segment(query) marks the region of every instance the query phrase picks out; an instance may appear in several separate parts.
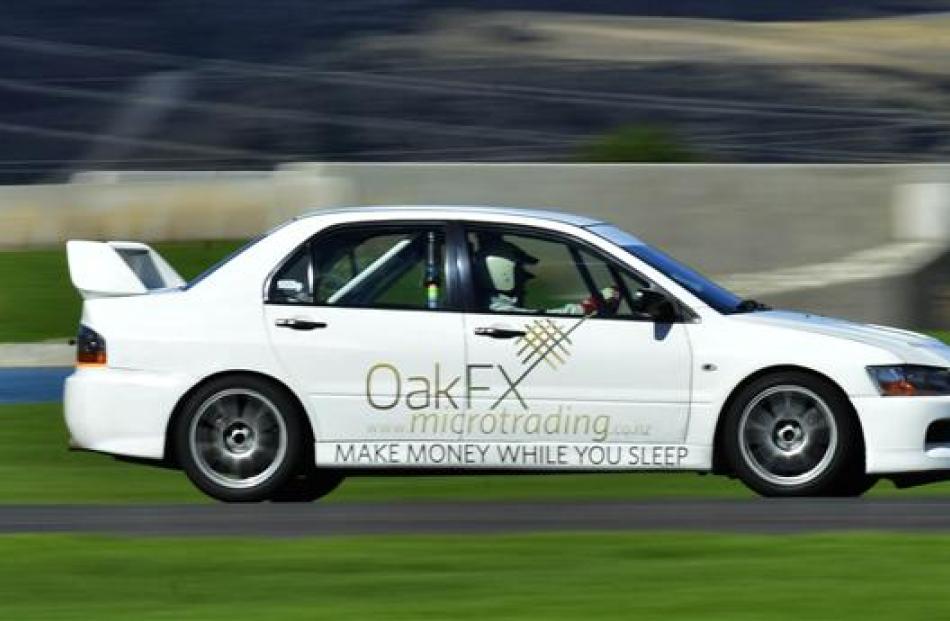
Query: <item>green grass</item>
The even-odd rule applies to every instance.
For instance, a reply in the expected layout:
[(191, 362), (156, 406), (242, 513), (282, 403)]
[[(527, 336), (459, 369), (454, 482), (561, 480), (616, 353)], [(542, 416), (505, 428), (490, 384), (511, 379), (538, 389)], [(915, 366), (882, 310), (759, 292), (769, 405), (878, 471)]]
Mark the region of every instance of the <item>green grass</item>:
[(620, 619), (792, 620), (811, 619), (941, 619), (950, 611), (948, 536), (863, 534), (795, 536), (601, 533), (506, 536), (408, 536), (306, 539), (163, 539), (48, 535), (0, 536), (0, 580), (5, 588), (0, 603), (0, 619), (135, 619), (139, 620), (232, 619)]
[[(59, 404), (1, 406), (0, 410), (3, 432), (0, 436), (0, 504), (31, 503), (189, 503), (210, 501), (194, 489), (182, 472), (120, 461), (104, 455), (67, 451), (66, 434)], [(625, 500), (667, 498), (750, 498), (754, 495), (737, 481), (718, 476), (703, 476), (692, 473), (615, 473), (611, 474), (403, 476), (378, 476), (352, 477), (322, 502), (365, 502), (443, 500)], [(869, 493), (875, 496), (926, 496), (950, 494), (950, 481), (906, 490), (897, 490), (888, 482), (883, 482)]]
[(147, 502), (199, 502), (203, 498), (179, 472), (121, 462), (104, 455), (67, 451), (67, 432), (62, 417), (62, 406), (58, 404), (10, 405), (0, 407), (0, 419), (3, 423), (3, 432), (0, 436), (0, 503)]
[[(78, 324), (81, 301), (69, 280), (65, 251), (65, 247), (58, 249), (0, 251), (0, 342), (22, 342), (67, 337), (75, 333)], [(240, 245), (240, 241), (209, 241), (205, 242), (183, 242), (156, 244), (155, 248), (187, 279), (192, 278)]]
[(940, 331), (933, 331), (929, 333), (934, 336), (950, 344), (950, 331), (946, 330)]

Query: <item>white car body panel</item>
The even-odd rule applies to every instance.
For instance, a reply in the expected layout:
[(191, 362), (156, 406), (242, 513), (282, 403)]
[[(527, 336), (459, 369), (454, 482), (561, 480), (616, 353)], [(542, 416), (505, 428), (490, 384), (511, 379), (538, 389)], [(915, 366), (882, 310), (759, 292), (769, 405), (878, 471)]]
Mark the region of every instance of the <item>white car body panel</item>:
[[(539, 363), (518, 386), (516, 395), (513, 391), (500, 402), (495, 403), (509, 388), (506, 375), (515, 382), (524, 371), (518, 349), (511, 342), (474, 336), (476, 328), (486, 326), (529, 329), (537, 324), (534, 316), (486, 314), (466, 314), (464, 331), (470, 364), (478, 365), (477, 382), (488, 389), (478, 391), (472, 399), (471, 413), (486, 416), (499, 412), (514, 413), (537, 412), (545, 418), (561, 414), (563, 424), (550, 426), (554, 432), (541, 434), (538, 438), (561, 443), (571, 441), (618, 443), (682, 443), (685, 437), (689, 413), (691, 373), (691, 354), (686, 324), (675, 324), (658, 340), (653, 323), (574, 318), (544, 318), (540, 327), (566, 332), (574, 328), (563, 354), (563, 362)], [(497, 425), (487, 433), (477, 424), (466, 433), (465, 440), (512, 441), (512, 435)], [(585, 424), (583, 416), (591, 417), (591, 425)]]
[[(150, 292), (116, 264), (109, 246), (70, 241), (70, 273), (85, 298), (82, 323), (101, 334), (108, 344), (108, 367), (78, 369), (66, 383), (66, 418), (74, 447), (154, 460), (166, 457), (167, 431), (175, 407), (192, 388), (213, 375), (242, 371), (268, 376), (287, 387), (303, 403), (316, 439), (316, 463), (353, 468), (444, 467), (564, 470), (711, 470), (717, 422), (730, 394), (746, 379), (769, 368), (798, 367), (824, 375), (839, 386), (857, 410), (865, 438), (867, 473), (895, 473), (950, 469), (950, 446), (924, 446), (925, 429), (935, 420), (950, 419), (950, 397), (880, 397), (866, 370), (867, 365), (911, 364), (950, 367), (950, 346), (910, 332), (778, 311), (722, 315), (668, 277), (585, 228), (588, 219), (527, 210), (395, 207), (330, 211), (296, 220), (275, 230), (189, 288)], [(510, 383), (495, 367), (524, 369), (511, 341), (473, 338), (475, 327), (530, 322), (526, 317), (418, 310), (384, 310), (264, 305), (265, 285), (272, 271), (300, 245), (323, 229), (340, 224), (415, 220), (488, 222), (535, 227), (583, 240), (655, 282), (692, 311), (696, 321), (672, 325), (668, 334), (657, 335), (653, 323), (591, 318), (573, 332), (570, 353), (557, 370), (540, 365), (519, 387), (524, 406), (512, 393), (498, 405), (510, 418), (488, 425), (485, 416)], [(297, 332), (275, 328), (276, 319), (299, 317), (328, 324), (327, 330)], [(444, 386), (457, 376), (453, 405), (448, 408)], [(466, 375), (474, 370), (477, 391), (466, 394)], [(606, 433), (592, 427), (597, 417), (610, 420)], [(109, 264), (112, 275), (93, 277), (92, 270)], [(564, 331), (574, 319), (551, 319)], [(176, 276), (170, 267), (161, 274), (171, 284)], [(417, 418), (420, 412), (437, 415), (438, 420)], [(539, 413), (537, 430), (526, 418)], [(398, 369), (398, 382), (385, 365)], [(375, 366), (370, 389), (366, 378)]]
[[(412, 439), (409, 428), (413, 411), (406, 402), (436, 401), (432, 392), (447, 379), (458, 375), (466, 362), (461, 313), (430, 313), (423, 311), (337, 308), (331, 307), (300, 309), (267, 305), (265, 316), (273, 348), (292, 382), (301, 390), (312, 412), (327, 413), (313, 418), (314, 435), (321, 442), (365, 440), (378, 441), (406, 441)], [(327, 323), (328, 328), (309, 332), (296, 332), (274, 327), (274, 320), (283, 317), (303, 318)], [(429, 434), (431, 438), (457, 440), (459, 435), (445, 430)], [(448, 397), (439, 394), (443, 406), (462, 400), (456, 388)], [(409, 396), (421, 387), (430, 387), (426, 395)], [(373, 390), (368, 394), (368, 382)]]

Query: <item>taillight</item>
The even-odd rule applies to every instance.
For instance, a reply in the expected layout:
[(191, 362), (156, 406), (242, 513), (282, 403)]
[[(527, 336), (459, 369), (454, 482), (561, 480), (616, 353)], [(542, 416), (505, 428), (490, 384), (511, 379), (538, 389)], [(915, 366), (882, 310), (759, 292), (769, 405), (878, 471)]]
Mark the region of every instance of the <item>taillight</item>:
[(95, 331), (85, 325), (81, 325), (76, 340), (76, 360), (77, 366), (101, 366), (107, 363), (106, 343), (104, 338)]

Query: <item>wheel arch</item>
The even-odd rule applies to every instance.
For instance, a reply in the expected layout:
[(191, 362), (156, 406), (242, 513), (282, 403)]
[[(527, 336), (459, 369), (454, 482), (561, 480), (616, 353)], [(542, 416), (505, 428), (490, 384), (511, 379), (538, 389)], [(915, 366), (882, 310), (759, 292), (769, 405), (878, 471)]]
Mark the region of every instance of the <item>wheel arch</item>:
[(287, 384), (272, 376), (261, 372), (243, 369), (232, 369), (234, 370), (221, 371), (205, 377), (194, 385), (179, 398), (174, 407), (165, 429), (163, 456), (163, 462), (169, 466), (178, 467), (179, 463), (175, 444), (173, 431), (184, 410), (184, 406), (193, 394), (209, 383), (225, 377), (253, 377), (267, 382), (282, 391), (296, 403), (303, 418), (301, 422), (310, 442), (306, 445), (311, 448), (314, 440), (314, 434), (311, 422), (304, 404), (298, 396)]
[(841, 395), (850, 406), (850, 414), (854, 419), (860, 432), (861, 452), (866, 456), (866, 449), (864, 429), (860, 419), (849, 397), (840, 384), (827, 375), (812, 368), (791, 364), (768, 366), (757, 370), (744, 378), (733, 387), (718, 413), (712, 447), (712, 472), (716, 474), (731, 474), (722, 446), (725, 415), (743, 389), (753, 382), (768, 375), (786, 372), (798, 372), (814, 376), (826, 382)]

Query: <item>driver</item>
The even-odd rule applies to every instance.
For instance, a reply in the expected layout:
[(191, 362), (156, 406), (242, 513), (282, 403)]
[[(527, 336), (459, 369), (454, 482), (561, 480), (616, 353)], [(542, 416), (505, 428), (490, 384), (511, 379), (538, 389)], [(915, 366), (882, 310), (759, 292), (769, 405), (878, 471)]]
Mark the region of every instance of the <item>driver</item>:
[(615, 312), (620, 302), (620, 293), (616, 286), (607, 286), (600, 292), (604, 306), (599, 306), (595, 296), (590, 296), (579, 303), (569, 303), (559, 307), (542, 310), (527, 308), (523, 306), (527, 281), (535, 277), (527, 270), (527, 266), (537, 264), (539, 260), (515, 245), (498, 237), (486, 238), (482, 237), (481, 247), (476, 256), (475, 269), (479, 270), (478, 279), (490, 293), (487, 306), (494, 312), (532, 313), (543, 312), (554, 314), (579, 315), (592, 315), (603, 309), (608, 314)]

